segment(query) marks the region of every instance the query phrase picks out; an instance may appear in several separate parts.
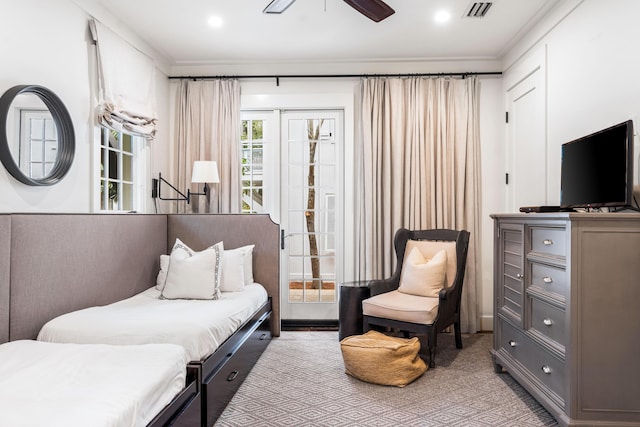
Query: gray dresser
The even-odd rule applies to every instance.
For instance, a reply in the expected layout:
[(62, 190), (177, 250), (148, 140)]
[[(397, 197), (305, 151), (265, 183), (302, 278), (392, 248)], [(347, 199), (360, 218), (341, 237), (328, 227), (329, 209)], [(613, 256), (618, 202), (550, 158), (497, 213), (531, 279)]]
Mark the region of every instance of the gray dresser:
[(579, 426), (640, 426), (640, 213), (575, 213), (533, 214), (494, 214), (494, 343), (493, 354), (496, 372), (506, 371), (536, 398), (562, 425)]

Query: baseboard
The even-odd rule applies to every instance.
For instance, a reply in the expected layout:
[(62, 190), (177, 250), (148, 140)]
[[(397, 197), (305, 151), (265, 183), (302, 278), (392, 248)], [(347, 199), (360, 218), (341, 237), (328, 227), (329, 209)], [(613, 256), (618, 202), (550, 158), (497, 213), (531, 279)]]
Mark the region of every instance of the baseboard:
[[(309, 330), (338, 330), (338, 320), (317, 320), (295, 319), (283, 319), (281, 322), (281, 329), (284, 331)], [(493, 316), (481, 316), (480, 321), (480, 332), (493, 332)]]
[(480, 331), (485, 332), (489, 332), (493, 331), (493, 320), (494, 320), (492, 315), (488, 316), (481, 316), (480, 321)]
[(282, 319), (281, 322), (281, 330), (286, 331), (297, 331), (320, 330), (338, 330), (338, 320), (316, 320), (294, 319)]

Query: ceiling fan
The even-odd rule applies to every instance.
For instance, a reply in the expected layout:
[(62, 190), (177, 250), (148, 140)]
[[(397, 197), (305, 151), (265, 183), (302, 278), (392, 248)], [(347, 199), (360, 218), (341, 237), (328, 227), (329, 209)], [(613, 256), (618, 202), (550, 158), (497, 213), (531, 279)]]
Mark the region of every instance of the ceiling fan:
[[(379, 22), (395, 13), (395, 11), (382, 0), (343, 0), (349, 5), (359, 12), (375, 22)], [(263, 11), (263, 13), (274, 13), (278, 14), (283, 12), (296, 0), (272, 0)]]

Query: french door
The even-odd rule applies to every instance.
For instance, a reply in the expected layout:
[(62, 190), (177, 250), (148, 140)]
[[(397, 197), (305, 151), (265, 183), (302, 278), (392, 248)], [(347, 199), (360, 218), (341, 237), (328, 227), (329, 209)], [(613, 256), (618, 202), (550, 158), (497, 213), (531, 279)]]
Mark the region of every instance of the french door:
[(242, 113), (242, 211), (246, 213), (269, 213), (274, 221), (279, 223), (282, 231), (281, 254), (281, 314), (283, 319), (310, 320), (328, 320), (337, 319), (338, 282), (343, 274), (343, 229), (344, 225), (343, 196), (343, 112), (339, 110), (275, 110), (271, 111), (247, 111)]
[(281, 310), (283, 319), (337, 319), (338, 284), (342, 263), (342, 183), (343, 120), (341, 111), (283, 111), (280, 118), (280, 147), (281, 151), (280, 186), (280, 218), (283, 237), (281, 259)]

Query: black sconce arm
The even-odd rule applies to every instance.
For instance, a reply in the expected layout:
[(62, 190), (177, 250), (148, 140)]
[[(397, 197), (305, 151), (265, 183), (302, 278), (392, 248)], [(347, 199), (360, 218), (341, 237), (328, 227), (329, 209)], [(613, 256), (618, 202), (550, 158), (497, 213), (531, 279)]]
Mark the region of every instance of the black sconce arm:
[[(192, 195), (207, 195), (209, 191), (207, 183), (204, 184), (203, 192), (201, 193), (191, 192), (189, 188), (187, 191), (187, 196), (162, 177), (161, 173), (159, 173), (159, 179), (152, 179), (152, 198), (159, 198), (160, 200), (171, 201), (184, 201), (188, 204), (190, 203), (190, 199)], [(168, 198), (162, 197), (161, 192), (161, 186), (163, 182), (176, 192), (180, 197), (172, 198)]]
[[(188, 205), (190, 201), (190, 195), (185, 195), (179, 190), (166, 180), (162, 176), (160, 172), (158, 180), (154, 180), (152, 194), (153, 198), (157, 197), (161, 200), (170, 201), (186, 201)], [(166, 198), (162, 197), (161, 192), (161, 188), (163, 182), (176, 192), (181, 197), (171, 198)]]

